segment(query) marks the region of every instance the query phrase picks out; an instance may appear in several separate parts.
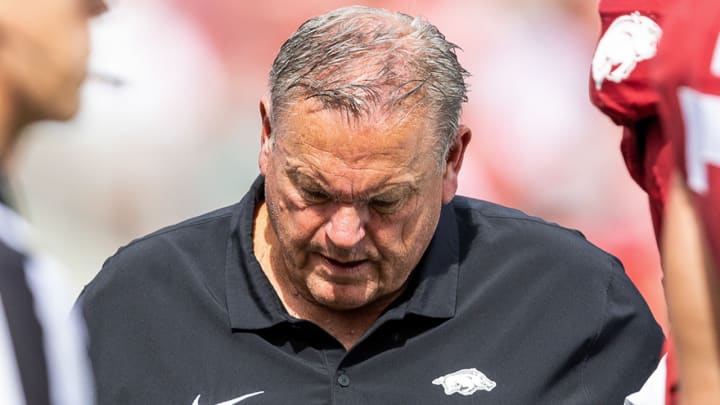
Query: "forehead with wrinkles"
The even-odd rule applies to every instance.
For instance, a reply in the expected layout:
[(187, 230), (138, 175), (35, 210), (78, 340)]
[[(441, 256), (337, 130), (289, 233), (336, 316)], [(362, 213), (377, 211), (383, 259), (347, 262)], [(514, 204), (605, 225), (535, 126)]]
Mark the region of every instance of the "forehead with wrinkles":
[[(297, 103), (290, 108), (282, 121), (274, 130), (277, 134), (277, 142), (288, 154), (289, 159), (301, 157), (320, 159), (330, 158), (347, 167), (362, 166), (362, 162), (386, 158), (394, 161), (399, 165), (407, 164), (410, 157), (416, 159), (422, 156), (428, 157), (434, 139), (429, 121), (420, 113), (402, 113), (375, 115), (362, 118), (350, 118), (341, 112), (320, 108), (317, 101), (310, 100)], [(415, 152), (426, 152), (421, 155)]]

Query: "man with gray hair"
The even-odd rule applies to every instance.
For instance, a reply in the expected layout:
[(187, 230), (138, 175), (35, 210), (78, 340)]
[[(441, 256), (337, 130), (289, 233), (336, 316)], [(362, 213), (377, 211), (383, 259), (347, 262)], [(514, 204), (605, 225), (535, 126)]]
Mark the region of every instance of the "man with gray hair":
[(87, 319), (101, 404), (210, 404), (441, 404), (466, 403), (539, 404), (621, 404), (627, 395), (642, 389), (657, 367), (664, 336), (617, 259), (592, 246), (581, 234), (491, 203), (455, 196), (458, 174), (472, 132), (458, 122), (462, 103), (466, 100), (466, 72), (456, 59), (455, 48), (434, 26), (421, 19), (377, 9), (351, 7), (333, 11), (305, 22), (280, 50), (270, 72), (270, 97), (260, 101), (262, 129), (258, 179), (240, 203), (172, 226), (130, 243), (107, 261), (98, 276), (86, 287), (79, 301)]

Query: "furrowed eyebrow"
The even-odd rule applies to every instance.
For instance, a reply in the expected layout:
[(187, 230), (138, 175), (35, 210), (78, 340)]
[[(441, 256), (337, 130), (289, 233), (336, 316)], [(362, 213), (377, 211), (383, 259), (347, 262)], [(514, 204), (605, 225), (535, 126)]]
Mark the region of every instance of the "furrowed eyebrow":
[(298, 186), (311, 187), (318, 188), (324, 191), (324, 187), (322, 187), (319, 183), (309, 176), (301, 172), (296, 168), (291, 168), (285, 171), (287, 175), (294, 184)]
[(415, 192), (416, 192), (417, 188), (415, 186), (405, 183), (401, 184), (388, 186), (391, 188), (382, 191), (376, 194), (369, 197), (368, 200), (386, 200), (401, 199)]
[[(382, 186), (375, 192), (371, 191), (357, 195), (356, 200), (366, 202), (372, 200), (382, 200), (401, 199), (418, 191), (418, 187), (410, 183), (398, 183)], [(303, 173), (297, 168), (293, 167), (286, 170), (287, 175), (293, 184), (300, 187), (310, 188), (327, 193), (337, 199), (339, 197), (337, 193), (331, 190), (326, 189), (323, 185), (308, 175)]]

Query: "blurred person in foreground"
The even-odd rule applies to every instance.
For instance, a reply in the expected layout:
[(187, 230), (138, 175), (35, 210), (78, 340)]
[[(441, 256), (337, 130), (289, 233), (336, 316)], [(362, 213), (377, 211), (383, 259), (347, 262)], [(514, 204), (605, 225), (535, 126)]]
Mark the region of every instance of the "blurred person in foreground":
[(627, 395), (653, 389), (648, 383), (657, 367), (664, 338), (644, 301), (625, 274), (618, 260), (590, 244), (581, 234), (492, 203), (456, 196), (457, 179), (472, 132), (458, 121), (466, 97), (465, 71), (457, 61), (454, 45), (427, 21), (379, 9), (348, 7), (307, 20), (280, 49), (270, 72), (270, 96), (261, 100), (260, 175), (240, 203), (158, 231), (120, 248), (83, 292), (78, 302), (87, 319), (100, 402), (111, 404), (160, 403), (185, 404), (315, 404), (450, 404), (470, 401), (509, 404), (620, 404)]
[[(94, 392), (89, 361), (85, 346), (85, 333), (79, 313), (68, 314), (70, 306), (64, 298), (59, 276), (50, 261), (32, 253), (27, 237), (28, 227), (9, 205), (7, 190), (0, 189), (0, 297), (0, 391), (3, 403), (36, 405), (53, 404), (80, 405), (94, 403)], [(3, 174), (8, 160), (24, 127), (39, 120), (65, 120), (73, 116), (78, 108), (80, 86), (85, 77), (89, 43), (88, 20), (106, 9), (102, 0), (0, 0), (0, 185), (5, 183)]]
[[(617, 123), (624, 126), (622, 150), (630, 173), (648, 194), (656, 235), (661, 252), (674, 347), (670, 352), (667, 403), (696, 404), (720, 403), (720, 288), (717, 263), (720, 258), (720, 190), (720, 62), (720, 5), (714, 1), (685, 2), (681, 1), (634, 1), (604, 0), (599, 3), (603, 32), (593, 61), (591, 95), (593, 102)], [(675, 353), (679, 378), (675, 372)]]

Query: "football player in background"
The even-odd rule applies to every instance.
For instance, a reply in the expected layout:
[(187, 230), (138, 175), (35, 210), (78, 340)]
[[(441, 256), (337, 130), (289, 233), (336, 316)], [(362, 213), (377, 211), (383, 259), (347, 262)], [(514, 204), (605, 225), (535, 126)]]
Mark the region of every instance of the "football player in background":
[(603, 0), (600, 4), (603, 33), (594, 57), (591, 78), (591, 100), (604, 112), (624, 128), (622, 151), (631, 175), (648, 194), (655, 231), (663, 260), (666, 292), (681, 381), (680, 398), (675, 395), (678, 380), (670, 357), (667, 403), (707, 404), (720, 402), (719, 314), (720, 310), (717, 266), (720, 224), (717, 208), (720, 181), (718, 177), (720, 122), (720, 54), (717, 47), (720, 30), (720, 6), (714, 1), (687, 2), (675, 1), (623, 1)]

